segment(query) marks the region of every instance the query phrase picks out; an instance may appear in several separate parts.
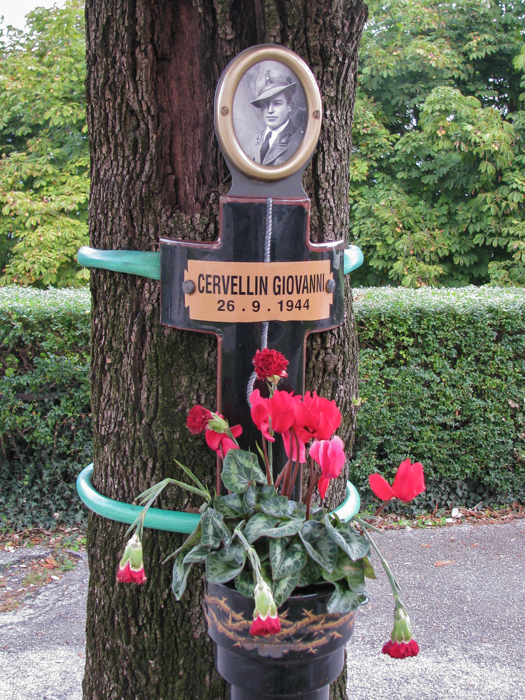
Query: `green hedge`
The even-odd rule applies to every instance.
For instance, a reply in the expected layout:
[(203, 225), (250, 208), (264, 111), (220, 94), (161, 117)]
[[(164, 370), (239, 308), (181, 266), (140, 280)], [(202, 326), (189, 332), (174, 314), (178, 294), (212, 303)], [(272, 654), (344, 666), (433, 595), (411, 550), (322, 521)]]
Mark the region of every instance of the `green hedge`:
[(351, 467), (351, 478), (358, 487), (366, 488), (368, 475), (376, 470), (391, 480), (399, 463), (407, 457), (424, 464), (428, 490), (407, 509), (413, 511), (422, 506), (431, 508), (463, 504), (523, 502), (525, 492), (525, 290), (467, 287), (462, 289), (427, 289), (411, 290), (395, 288), (356, 289), (354, 293), (360, 352), (360, 392), (363, 402), (358, 419), (357, 440)]
[(11, 287), (0, 290), (0, 522), (19, 529), (35, 525), (49, 527), (58, 522), (80, 522), (86, 515), (76, 494), (75, 479), (80, 469), (91, 461), (92, 439), (89, 394), (89, 294), (87, 290), (42, 291)]
[[(525, 291), (470, 287), (456, 290), (357, 289), (354, 293), (356, 318), (360, 344), (360, 392), (363, 402), (358, 418), (358, 430), (350, 477), (361, 490), (365, 503), (372, 498), (367, 486), (367, 476), (376, 470), (391, 480), (399, 463), (407, 457), (424, 464), (428, 491), (406, 508), (411, 511), (427, 507), (525, 501)], [(46, 527), (58, 521), (79, 522), (86, 516), (73, 486), (78, 472), (91, 461), (91, 424), (89, 410), (89, 290), (38, 291), (12, 287), (0, 291), (0, 523), (21, 528), (37, 524)]]

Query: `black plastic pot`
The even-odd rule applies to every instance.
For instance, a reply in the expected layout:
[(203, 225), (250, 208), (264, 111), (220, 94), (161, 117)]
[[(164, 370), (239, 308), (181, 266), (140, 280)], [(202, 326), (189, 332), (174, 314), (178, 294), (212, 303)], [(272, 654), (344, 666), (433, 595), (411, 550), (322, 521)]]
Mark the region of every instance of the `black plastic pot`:
[(310, 588), (304, 595), (291, 597), (278, 609), (282, 628), (280, 634), (263, 637), (252, 637), (249, 632), (253, 617), (254, 601), (231, 588), (218, 584), (207, 584), (205, 600), (208, 632), (215, 644), (215, 664), (219, 673), (231, 686), (231, 700), (329, 700), (329, 685), (342, 673), (345, 657), (345, 646), (352, 634), (355, 613), (327, 614), (326, 606), (334, 587), (328, 584)]

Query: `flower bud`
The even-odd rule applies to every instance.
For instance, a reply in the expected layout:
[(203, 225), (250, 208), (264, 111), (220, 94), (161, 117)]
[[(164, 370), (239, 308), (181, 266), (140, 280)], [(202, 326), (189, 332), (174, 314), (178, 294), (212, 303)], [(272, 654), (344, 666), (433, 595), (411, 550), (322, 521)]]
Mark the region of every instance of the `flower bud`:
[(396, 608), (394, 614), (394, 627), (391, 634), (391, 638), (392, 642), (409, 642), (412, 637), (412, 631), (410, 619), (408, 614), (404, 607), (396, 605)]
[(216, 413), (212, 413), (212, 418), (208, 421), (207, 428), (217, 433), (225, 433), (228, 428), (228, 421), (223, 418), (223, 417)]
[(124, 554), (120, 562), (117, 574), (117, 581), (124, 583), (133, 583), (142, 584), (146, 582), (146, 578), (143, 564), (143, 553), (141, 541), (136, 533), (128, 542), (125, 549)]
[(394, 615), (394, 626), (391, 635), (391, 640), (386, 643), (383, 647), (382, 652), (394, 658), (400, 659), (415, 656), (419, 653), (419, 647), (416, 641), (412, 639), (412, 631), (410, 619), (406, 610), (400, 602), (396, 600), (396, 605)]
[(254, 618), (250, 630), (250, 634), (254, 636), (258, 635), (263, 636), (278, 633), (281, 629), (280, 621), (278, 615), (274, 599), (270, 588), (261, 577), (255, 587), (254, 594), (255, 603)]

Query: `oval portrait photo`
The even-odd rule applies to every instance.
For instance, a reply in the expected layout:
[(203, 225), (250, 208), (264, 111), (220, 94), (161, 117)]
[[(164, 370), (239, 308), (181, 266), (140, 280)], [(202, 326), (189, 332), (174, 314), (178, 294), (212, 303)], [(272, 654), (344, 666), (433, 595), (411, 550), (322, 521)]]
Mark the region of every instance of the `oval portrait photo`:
[(277, 166), (286, 162), (297, 150), (303, 140), (306, 124), (307, 115), (305, 94), (302, 86), (294, 73), (282, 63), (275, 61), (262, 61), (249, 68), (240, 80), (233, 101), (233, 125), (236, 137), (245, 155), (256, 163), (265, 166)]

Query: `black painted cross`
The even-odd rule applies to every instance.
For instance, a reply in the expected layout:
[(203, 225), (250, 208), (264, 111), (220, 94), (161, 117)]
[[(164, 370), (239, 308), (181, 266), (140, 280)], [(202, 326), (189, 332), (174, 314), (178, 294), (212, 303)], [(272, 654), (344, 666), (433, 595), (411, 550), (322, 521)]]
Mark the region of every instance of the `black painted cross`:
[[(314, 244), (309, 241), (309, 199), (236, 196), (223, 196), (220, 203), (219, 239), (212, 243), (198, 243), (161, 239), (161, 323), (177, 328), (216, 334), (218, 341), (218, 373), (217, 410), (229, 420), (230, 425), (241, 424), (244, 432), (239, 441), (243, 448), (253, 450), (257, 434), (250, 417), (249, 394), (256, 383), (251, 362), (257, 349), (268, 347), (281, 351), (289, 361), (288, 377), (278, 388), (304, 394), (305, 348), (308, 333), (331, 329), (343, 323), (344, 311), (343, 288), (345, 242)], [(274, 465), (279, 472), (284, 463), (284, 454), (274, 451)]]

